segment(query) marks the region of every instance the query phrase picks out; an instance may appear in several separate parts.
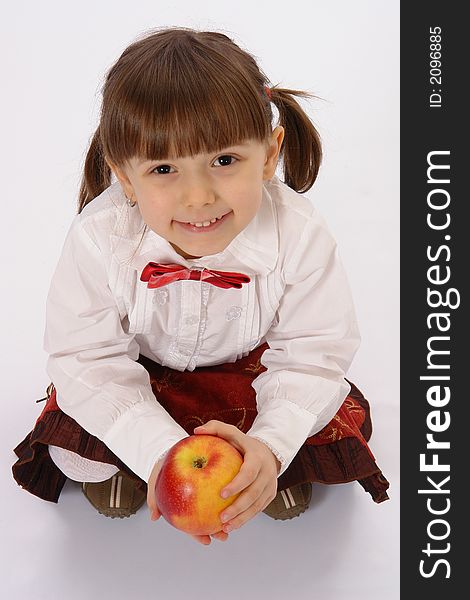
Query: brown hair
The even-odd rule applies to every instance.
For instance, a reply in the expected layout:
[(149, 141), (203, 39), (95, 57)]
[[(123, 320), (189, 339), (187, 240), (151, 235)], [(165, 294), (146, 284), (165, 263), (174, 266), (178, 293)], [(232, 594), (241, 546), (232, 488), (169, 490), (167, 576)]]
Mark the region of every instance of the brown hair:
[[(111, 170), (105, 159), (121, 168), (132, 158), (136, 156), (151, 160), (214, 152), (251, 138), (266, 143), (272, 132), (273, 112), (265, 87), (270, 82), (250, 54), (243, 50), (224, 34), (213, 31), (200, 31), (183, 27), (153, 29), (127, 47), (108, 72), (102, 90), (103, 97), (99, 125), (91, 140), (86, 156), (79, 195), (79, 212), (111, 184)], [(302, 193), (309, 190), (316, 179), (322, 156), (320, 137), (312, 122), (293, 96), (316, 97), (306, 92), (273, 86), (271, 90), (271, 97), (279, 112), (279, 124), (286, 129), (280, 154), (283, 161), (285, 183), (294, 190)]]

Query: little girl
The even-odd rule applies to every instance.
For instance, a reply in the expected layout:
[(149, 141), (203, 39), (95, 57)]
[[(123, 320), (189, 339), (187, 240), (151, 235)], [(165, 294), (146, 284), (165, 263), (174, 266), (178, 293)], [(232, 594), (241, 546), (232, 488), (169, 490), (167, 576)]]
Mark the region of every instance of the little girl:
[[(372, 430), (368, 401), (346, 375), (360, 342), (353, 300), (335, 240), (313, 203), (301, 194), (313, 186), (323, 153), (317, 131), (294, 97), (310, 97), (306, 92), (271, 87), (253, 57), (221, 33), (179, 27), (155, 30), (129, 46), (106, 75), (100, 120), (86, 157), (78, 211), (68, 231), (47, 297), (44, 348), (48, 354), (47, 402), (32, 431), (15, 449), (14, 478), (23, 488), (45, 500), (57, 502), (66, 478), (81, 482), (83, 493), (99, 512), (112, 518), (133, 515), (146, 500), (153, 520), (160, 516), (153, 489), (165, 455), (173, 445), (189, 435), (208, 434), (225, 438), (241, 452), (245, 461), (238, 475), (226, 486), (227, 495), (241, 494), (220, 518), (224, 525), (214, 537), (226, 541), (228, 532), (262, 512), (276, 519), (289, 519), (303, 513), (310, 503), (312, 482), (343, 483), (357, 480), (378, 504), (387, 499), (388, 484), (367, 444)], [(280, 155), (283, 161), (284, 182), (275, 175)], [(273, 103), (277, 107), (280, 122), (273, 128)], [(200, 543), (209, 544), (210, 536), (194, 536)]]

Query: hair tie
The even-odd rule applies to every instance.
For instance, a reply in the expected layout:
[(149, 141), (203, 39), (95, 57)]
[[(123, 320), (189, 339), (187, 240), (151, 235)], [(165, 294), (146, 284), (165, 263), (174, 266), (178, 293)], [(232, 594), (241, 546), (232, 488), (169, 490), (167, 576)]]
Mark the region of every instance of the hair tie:
[(264, 86), (265, 88), (266, 93), (270, 100), (272, 100), (272, 97), (271, 90), (268, 86)]

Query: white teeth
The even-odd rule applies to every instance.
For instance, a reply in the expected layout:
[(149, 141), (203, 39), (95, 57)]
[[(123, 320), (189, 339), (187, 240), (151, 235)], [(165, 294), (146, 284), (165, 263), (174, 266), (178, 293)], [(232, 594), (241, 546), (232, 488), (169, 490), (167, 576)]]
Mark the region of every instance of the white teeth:
[(202, 222), (190, 223), (191, 224), (198, 227), (206, 227), (210, 225), (211, 223), (215, 222), (216, 219), (212, 219), (214, 220)]
[(194, 226), (201, 227), (206, 227), (215, 222), (221, 219), (224, 215), (220, 216), (222, 217), (211, 219), (210, 221), (198, 222), (187, 222), (190, 224)]

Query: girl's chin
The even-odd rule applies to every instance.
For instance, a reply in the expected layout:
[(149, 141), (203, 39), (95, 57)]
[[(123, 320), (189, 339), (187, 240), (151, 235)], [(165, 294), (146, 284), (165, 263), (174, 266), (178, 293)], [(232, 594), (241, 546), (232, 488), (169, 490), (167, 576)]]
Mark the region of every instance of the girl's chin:
[(205, 252), (201, 249), (191, 248), (187, 248), (183, 249), (176, 244), (170, 242), (175, 251), (181, 256), (186, 259), (195, 259), (200, 258), (208, 254), (214, 253), (216, 252)]
[(218, 245), (212, 244), (213, 245), (207, 244), (205, 248), (201, 246), (192, 248), (188, 247), (182, 248), (175, 244), (171, 243), (176, 252), (186, 259), (195, 259), (200, 258), (206, 256), (218, 254), (224, 250), (226, 246), (222, 248)]
[(195, 255), (187, 254), (186, 252), (182, 251), (179, 252), (179, 254), (184, 257), (182, 258), (189, 259), (197, 259), (202, 257), (204, 255)]
[(181, 256), (187, 259), (195, 258), (199, 258), (201, 256), (194, 256), (189, 254), (174, 243), (172, 242), (170, 242), (170, 244), (177, 253)]

